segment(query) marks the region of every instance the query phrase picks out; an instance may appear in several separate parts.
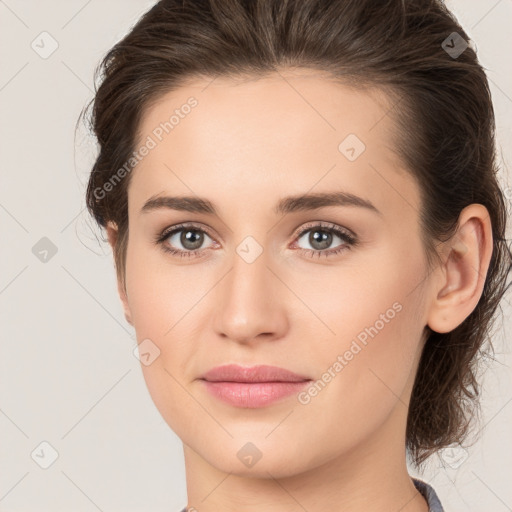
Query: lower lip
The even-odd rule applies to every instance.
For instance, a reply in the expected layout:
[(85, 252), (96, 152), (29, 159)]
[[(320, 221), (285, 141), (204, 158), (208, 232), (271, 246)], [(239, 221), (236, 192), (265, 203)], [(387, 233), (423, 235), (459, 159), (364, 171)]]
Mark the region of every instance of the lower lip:
[(207, 391), (219, 399), (233, 406), (245, 408), (257, 408), (264, 407), (286, 397), (300, 392), (311, 381), (291, 382), (263, 382), (253, 383), (231, 382), (214, 382), (202, 380), (205, 384)]

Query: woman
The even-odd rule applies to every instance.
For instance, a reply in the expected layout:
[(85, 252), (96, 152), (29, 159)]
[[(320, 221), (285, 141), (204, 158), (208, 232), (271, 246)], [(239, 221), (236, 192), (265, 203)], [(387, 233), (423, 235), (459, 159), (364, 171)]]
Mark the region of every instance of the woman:
[(102, 81), (93, 102), (93, 126), (100, 148), (86, 192), (89, 211), (106, 231), (114, 254), (120, 295), (127, 321), (135, 328), (144, 377), (155, 405), (184, 445), (188, 500), (186, 511), (312, 511), (335, 505), (337, 510), (422, 512), (444, 510), (432, 486), (408, 474), (406, 456), (418, 467), (435, 451), (466, 439), (479, 388), (474, 373), (496, 309), (504, 292), (512, 258), (505, 239), (506, 207), (496, 176), (493, 109), (486, 76), (457, 21), (440, 1), (306, 0), (162, 0), (146, 13), (102, 61)]

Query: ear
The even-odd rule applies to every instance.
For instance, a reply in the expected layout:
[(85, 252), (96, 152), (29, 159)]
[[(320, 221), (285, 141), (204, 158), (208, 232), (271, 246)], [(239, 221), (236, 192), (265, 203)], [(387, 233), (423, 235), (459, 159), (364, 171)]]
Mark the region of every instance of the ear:
[(430, 328), (439, 333), (450, 332), (458, 326), (470, 315), (477, 305), (482, 294), (491, 258), (493, 248), (492, 227), (487, 209), (482, 204), (471, 204), (462, 210), (459, 218), (457, 231), (450, 241), (446, 242), (442, 255), (443, 265), (438, 271), (440, 276), (434, 290), (434, 298), (429, 311), (427, 324)]
[[(125, 319), (133, 326), (131, 311), (129, 306), (128, 299), (126, 292), (122, 285), (119, 275), (119, 273), (116, 268), (117, 281), (118, 293), (122, 303), (124, 311)], [(114, 253), (117, 242), (118, 236), (118, 228), (113, 222), (109, 221), (106, 228), (109, 243), (111, 247)]]

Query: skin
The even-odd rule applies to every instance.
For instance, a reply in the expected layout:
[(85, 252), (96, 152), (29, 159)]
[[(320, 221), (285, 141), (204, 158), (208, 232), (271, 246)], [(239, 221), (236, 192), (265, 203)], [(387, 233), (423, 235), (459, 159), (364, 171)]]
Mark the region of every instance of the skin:
[[(420, 237), (418, 185), (392, 151), (393, 120), (386, 114), (392, 105), (383, 92), (351, 89), (328, 80), (314, 70), (286, 70), (258, 79), (198, 78), (162, 97), (143, 114), (138, 145), (192, 95), (199, 103), (134, 169), (128, 191), (129, 235), (126, 263), (126, 290), (118, 283), (126, 318), (134, 326), (139, 343), (148, 337), (161, 352), (149, 366), (141, 365), (148, 390), (161, 415), (184, 444), (188, 505), (200, 511), (290, 512), (319, 511), (336, 504), (336, 510), (427, 512), (427, 505), (408, 476), (405, 453), (405, 429), (409, 399), (427, 327), (446, 333), (461, 323), (479, 303), (492, 250), (491, 226), (485, 207), (474, 204), (462, 210), (456, 237), (438, 248), (444, 262), (429, 273)], [(403, 307), (308, 404), (300, 404), (295, 395), (258, 410), (233, 407), (207, 394), (199, 377), (212, 367), (233, 362), (246, 366), (269, 363), (317, 380), (347, 351), (356, 337), (396, 303)], [(372, 202), (381, 214), (356, 206), (334, 206), (276, 216), (274, 204), (287, 195), (344, 190)], [(199, 257), (182, 258), (167, 253), (152, 240), (166, 228), (189, 221), (207, 229)], [(312, 257), (307, 249), (323, 252), (298, 230), (318, 220), (351, 230), (360, 243), (332, 256)], [(201, 196), (215, 203), (220, 216), (164, 209), (141, 213), (142, 204), (155, 194)], [(337, 148), (350, 132), (363, 141), (367, 149), (352, 163)], [(255, 239), (264, 252), (250, 264), (235, 251), (248, 235)], [(263, 454), (253, 467), (244, 466), (236, 454), (249, 441)], [(186, 252), (177, 234), (164, 243)], [(334, 235), (324, 253), (347, 243)], [(116, 245), (116, 226), (110, 223), (107, 231), (112, 248)]]

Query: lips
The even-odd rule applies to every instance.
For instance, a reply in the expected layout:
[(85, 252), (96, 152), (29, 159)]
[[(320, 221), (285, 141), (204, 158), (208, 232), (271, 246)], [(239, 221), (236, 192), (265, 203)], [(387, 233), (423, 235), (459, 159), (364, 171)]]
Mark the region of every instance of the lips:
[(212, 369), (203, 375), (200, 381), (204, 385), (204, 389), (214, 397), (232, 406), (242, 408), (259, 408), (268, 406), (300, 392), (312, 379), (279, 367), (265, 365), (246, 367), (232, 364), (217, 367)]
[(251, 383), (274, 382), (302, 382), (311, 380), (309, 377), (297, 374), (291, 371), (276, 366), (262, 365), (248, 367), (244, 367), (234, 364), (230, 364), (213, 368), (204, 374), (201, 379), (211, 382), (228, 382)]

